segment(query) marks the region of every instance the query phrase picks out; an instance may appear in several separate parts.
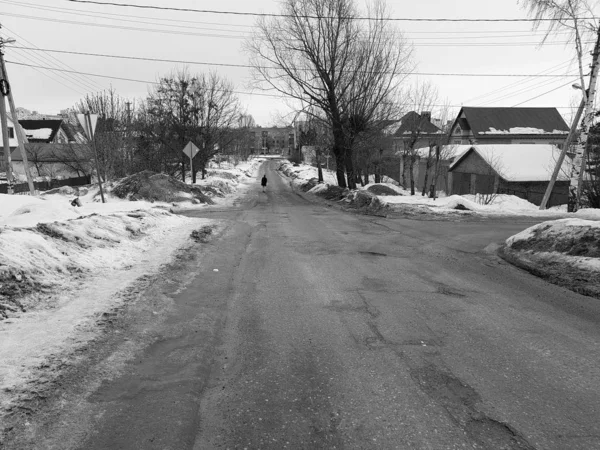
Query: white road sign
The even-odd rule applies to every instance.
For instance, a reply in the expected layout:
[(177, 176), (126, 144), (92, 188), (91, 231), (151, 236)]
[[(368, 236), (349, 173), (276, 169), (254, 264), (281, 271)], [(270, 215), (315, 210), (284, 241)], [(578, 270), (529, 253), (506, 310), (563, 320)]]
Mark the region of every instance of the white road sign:
[(199, 151), (198, 147), (190, 141), (184, 148), (183, 151), (191, 160)]
[(86, 118), (86, 114), (77, 114), (77, 118), (83, 129), (88, 139), (91, 140), (97, 124), (98, 116), (97, 114), (89, 114), (90, 118), (91, 126), (91, 131), (89, 128), (88, 123)]

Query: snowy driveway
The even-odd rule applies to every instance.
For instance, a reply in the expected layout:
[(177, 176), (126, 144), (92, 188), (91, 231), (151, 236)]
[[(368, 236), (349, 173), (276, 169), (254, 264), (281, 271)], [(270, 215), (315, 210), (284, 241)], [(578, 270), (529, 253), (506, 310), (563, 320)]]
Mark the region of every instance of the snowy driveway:
[[(489, 249), (533, 223), (527, 221), (425, 222), (348, 214), (311, 201), (291, 191), (287, 182), (269, 168), (267, 193), (262, 193), (258, 184), (235, 208), (187, 214), (222, 219), (229, 224), (223, 235), (205, 246), (202, 256), (187, 255), (145, 294), (145, 299), (116, 319), (118, 334), (110, 335), (73, 374), (70, 387), (58, 387), (45, 415), (26, 428), (13, 448), (147, 449), (282, 448), (414, 449), (433, 448), (587, 449), (600, 447), (600, 391), (600, 307), (597, 301), (549, 284), (501, 261)], [(152, 316), (156, 296), (168, 296), (157, 318)], [(178, 290), (178, 278), (193, 272), (195, 278)]]

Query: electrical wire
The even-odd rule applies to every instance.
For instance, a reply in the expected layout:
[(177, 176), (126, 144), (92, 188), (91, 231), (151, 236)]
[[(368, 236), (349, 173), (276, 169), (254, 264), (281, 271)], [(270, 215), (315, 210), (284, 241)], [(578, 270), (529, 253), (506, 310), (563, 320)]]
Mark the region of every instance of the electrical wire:
[[(104, 75), (91, 73), (77, 72), (85, 75), (98, 77), (132, 82), (156, 85), (161, 83), (154, 81), (150, 81)], [(283, 95), (277, 95), (254, 92), (232, 91), (233, 93), (242, 95), (259, 96), (277, 98), (281, 99)], [(56, 71), (65, 71), (65, 70), (33, 65), (20, 62), (10, 61), (5, 61), (7, 63), (36, 68), (46, 69)], [(560, 86), (559, 87), (521, 103), (525, 103), (548, 93), (552, 92), (573, 82), (572, 80), (570, 82)], [(430, 105), (434, 106), (459, 108), (463, 105)], [(556, 109), (570, 109), (570, 106), (557, 106)]]
[[(28, 3), (0, 0), (0, 3), (2, 3), (40, 10), (87, 17), (99, 18), (111, 20), (138, 23), (152, 25), (158, 25), (157, 21), (165, 21), (176, 22), (172, 25), (168, 24), (162, 24), (168, 26), (174, 26), (178, 28), (199, 29), (207, 31), (221, 31), (226, 32), (239, 33), (239, 30), (218, 28), (206, 28), (198, 27), (198, 24), (207, 24), (223, 26), (234, 26), (245, 27), (255, 29), (256, 27), (250, 25), (228, 24), (209, 22), (201, 22), (148, 17), (100, 12), (95, 13), (76, 11), (65, 8), (50, 7), (37, 5)], [(413, 34), (424, 34), (422, 33), (442, 35), (433, 37), (410, 37), (411, 40), (454, 39), (479, 39), (506, 38), (529, 37), (534, 36), (539, 32), (522, 31), (517, 30), (511, 31), (505, 31), (484, 30), (480, 31), (465, 31), (443, 32), (436, 31), (420, 32), (409, 32), (409, 36)], [(445, 37), (444, 34), (465, 34), (470, 34), (482, 34), (484, 35), (467, 36), (457, 36)], [(487, 33), (505, 33), (505, 35), (485, 35)], [(135, 18), (144, 20), (133, 20), (123, 19), (123, 17)], [(192, 23), (193, 26), (182, 25), (182, 23)], [(540, 32), (539, 37), (544, 36), (545, 32)], [(556, 34), (569, 34), (566, 32), (559, 32)], [(146, 20), (154, 20), (150, 23)]]
[(573, 80), (572, 80), (553, 89), (545, 92), (529, 99), (522, 102), (516, 104), (511, 107), (514, 107), (519, 106), (528, 102), (536, 99), (555, 91), (577, 81), (577, 79)]
[[(298, 17), (292, 15), (272, 13), (238, 12), (240, 11), (224, 11), (203, 9), (183, 8), (169, 7), (111, 2), (103, 2), (91, 0), (65, 0), (72, 3), (135, 8), (168, 11), (231, 15), (244, 16), (271, 17)], [(456, 18), (452, 19), (446, 18), (386, 18), (360, 17), (351, 17), (352, 20), (383, 21), (429, 22), (528, 22), (553, 21), (560, 21), (560, 19), (546, 18), (535, 19), (527, 18), (496, 18), (492, 19), (484, 18), (479, 18), (475, 19), (469, 18)], [(337, 19), (338, 17), (315, 16), (307, 15), (299, 17), (312, 19)], [(595, 18), (581, 17), (580, 20), (594, 19)]]
[[(165, 59), (119, 55), (104, 54), (85, 52), (81, 52), (52, 49), (39, 49), (12, 45), (7, 47), (37, 51), (66, 54), (120, 59), (146, 61), (174, 63), (178, 64), (205, 65), (221, 67), (248, 68), (253, 68), (254, 66), (243, 64), (222, 63), (182, 60)], [(445, 76), (466, 77), (539, 77), (563, 78), (577, 75), (555, 75), (549, 74), (545, 75), (531, 74), (502, 74), (480, 73), (447, 73), (425, 72), (402, 72), (397, 75)], [(262, 67), (268, 69), (277, 69), (274, 67)], [(382, 73), (380, 72), (371, 72), (374, 73)]]
[[(124, 26), (76, 21), (43, 17), (32, 16), (9, 13), (1, 13), (6, 16), (49, 22), (62, 23), (112, 29), (117, 29), (144, 32), (190, 36), (232, 39), (245, 39), (249, 36), (239, 35), (229, 35), (202, 33), (196, 33), (173, 30), (153, 29)], [(474, 43), (470, 43), (460, 42), (456, 43), (441, 41), (439, 42), (421, 43), (411, 44), (415, 47), (487, 47), (538, 46), (539, 42), (535, 41), (513, 42), (508, 43), (500, 42)], [(548, 46), (565, 45), (570, 41), (557, 41), (544, 44)]]
[[(98, 88), (102, 89), (103, 87), (93, 80), (84, 76), (72, 75), (68, 77), (81, 86), (83, 86), (86, 90), (97, 90)], [(43, 64), (49, 64), (55, 66), (61, 66), (75, 71), (75, 69), (47, 52), (43, 53), (48, 56), (33, 57), (42, 61)], [(30, 50), (35, 51), (40, 48), (30, 41), (26, 39), (14, 31), (3, 25), (2, 28), (8, 31), (21, 40), (32, 46)]]
[[(67, 84), (60, 79), (57, 74), (44, 72), (34, 65), (23, 62), (14, 62), (13, 60), (12, 64), (16, 64), (21, 65), (32, 67), (35, 71), (39, 73), (45, 77), (55, 82), (80, 95), (85, 95), (85, 93), (75, 88), (73, 85)], [(20, 55), (12, 55), (18, 58), (25, 58), (24, 56)], [(8, 64), (10, 61), (4, 61)]]

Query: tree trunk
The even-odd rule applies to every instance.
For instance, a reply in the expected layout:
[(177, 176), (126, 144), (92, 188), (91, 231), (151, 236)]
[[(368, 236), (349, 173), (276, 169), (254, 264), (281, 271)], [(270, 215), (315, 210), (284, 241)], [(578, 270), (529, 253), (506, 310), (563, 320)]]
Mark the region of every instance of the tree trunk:
[(185, 184), (186, 175), (185, 177), (185, 155), (183, 155), (181, 161), (181, 170), (182, 180)]
[(436, 197), (436, 188), (439, 175), (439, 171), (440, 151), (440, 144), (436, 145), (435, 160), (433, 178), (431, 186), (430, 197), (435, 199)]
[(426, 163), (426, 168), (424, 177), (424, 181), (422, 191), (422, 196), (425, 196), (427, 192), (428, 184), (428, 179), (430, 170), (432, 163), (431, 164), (432, 158), (432, 152), (433, 146), (430, 145), (429, 147), (427, 160)]
[(347, 188), (345, 177), (345, 169), (344, 156), (342, 152), (334, 148), (334, 154), (336, 162), (336, 176), (339, 187), (343, 188)]
[(369, 183), (369, 176), (368, 169), (364, 171), (364, 185), (368, 185)]
[(411, 195), (415, 195), (415, 190), (414, 169), (414, 163), (415, 163), (414, 159), (415, 159), (413, 154), (409, 155), (410, 160), (409, 161), (409, 171), (410, 185)]
[(350, 189), (356, 189), (356, 180), (353, 162), (352, 159), (352, 153), (350, 149), (345, 149), (345, 159), (346, 171), (348, 183), (347, 187)]

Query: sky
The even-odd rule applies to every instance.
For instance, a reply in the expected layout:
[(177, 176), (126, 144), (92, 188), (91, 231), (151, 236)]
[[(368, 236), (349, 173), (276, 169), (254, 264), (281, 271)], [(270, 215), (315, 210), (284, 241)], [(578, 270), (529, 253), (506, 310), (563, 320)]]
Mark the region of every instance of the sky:
[[(242, 104), (261, 126), (290, 124), (295, 114), (289, 102), (273, 93), (269, 96), (250, 88), (250, 69), (243, 67), (224, 67), (217, 64), (249, 64), (242, 44), (253, 30), (257, 16), (155, 10), (109, 5), (109, 0), (96, 0), (103, 5), (62, 0), (0, 0), (0, 36), (17, 40), (4, 48), (8, 74), (16, 105), (39, 113), (52, 114), (73, 106), (87, 94), (114, 88), (120, 96), (139, 102), (146, 97), (152, 82), (174, 70), (186, 67), (193, 73), (216, 71), (233, 82)], [(407, 86), (417, 82), (430, 82), (437, 88), (440, 104), (449, 103), (457, 113), (460, 106), (556, 106), (567, 121), (572, 117), (573, 105), (579, 102), (579, 92), (571, 87), (577, 80), (573, 44), (566, 44), (566, 35), (559, 34), (540, 47), (544, 30), (534, 31), (530, 22), (441, 22), (397, 21), (397, 25), (414, 47), (413, 58), (416, 70), (405, 81)], [(450, 2), (446, 0), (387, 0), (393, 18), (491, 19), (526, 19), (528, 14), (516, 0)], [(205, 0), (110, 0), (110, 3), (257, 13), (276, 13), (280, 11), (280, 2), (273, 0), (221, 0), (217, 2)], [(48, 50), (120, 56), (124, 58), (78, 55), (53, 52)], [(129, 57), (176, 60), (180, 63), (134, 60)], [(85, 75), (49, 70), (48, 67), (89, 74)], [(481, 75), (530, 75), (515, 77)], [(104, 77), (128, 78), (123, 80)]]

